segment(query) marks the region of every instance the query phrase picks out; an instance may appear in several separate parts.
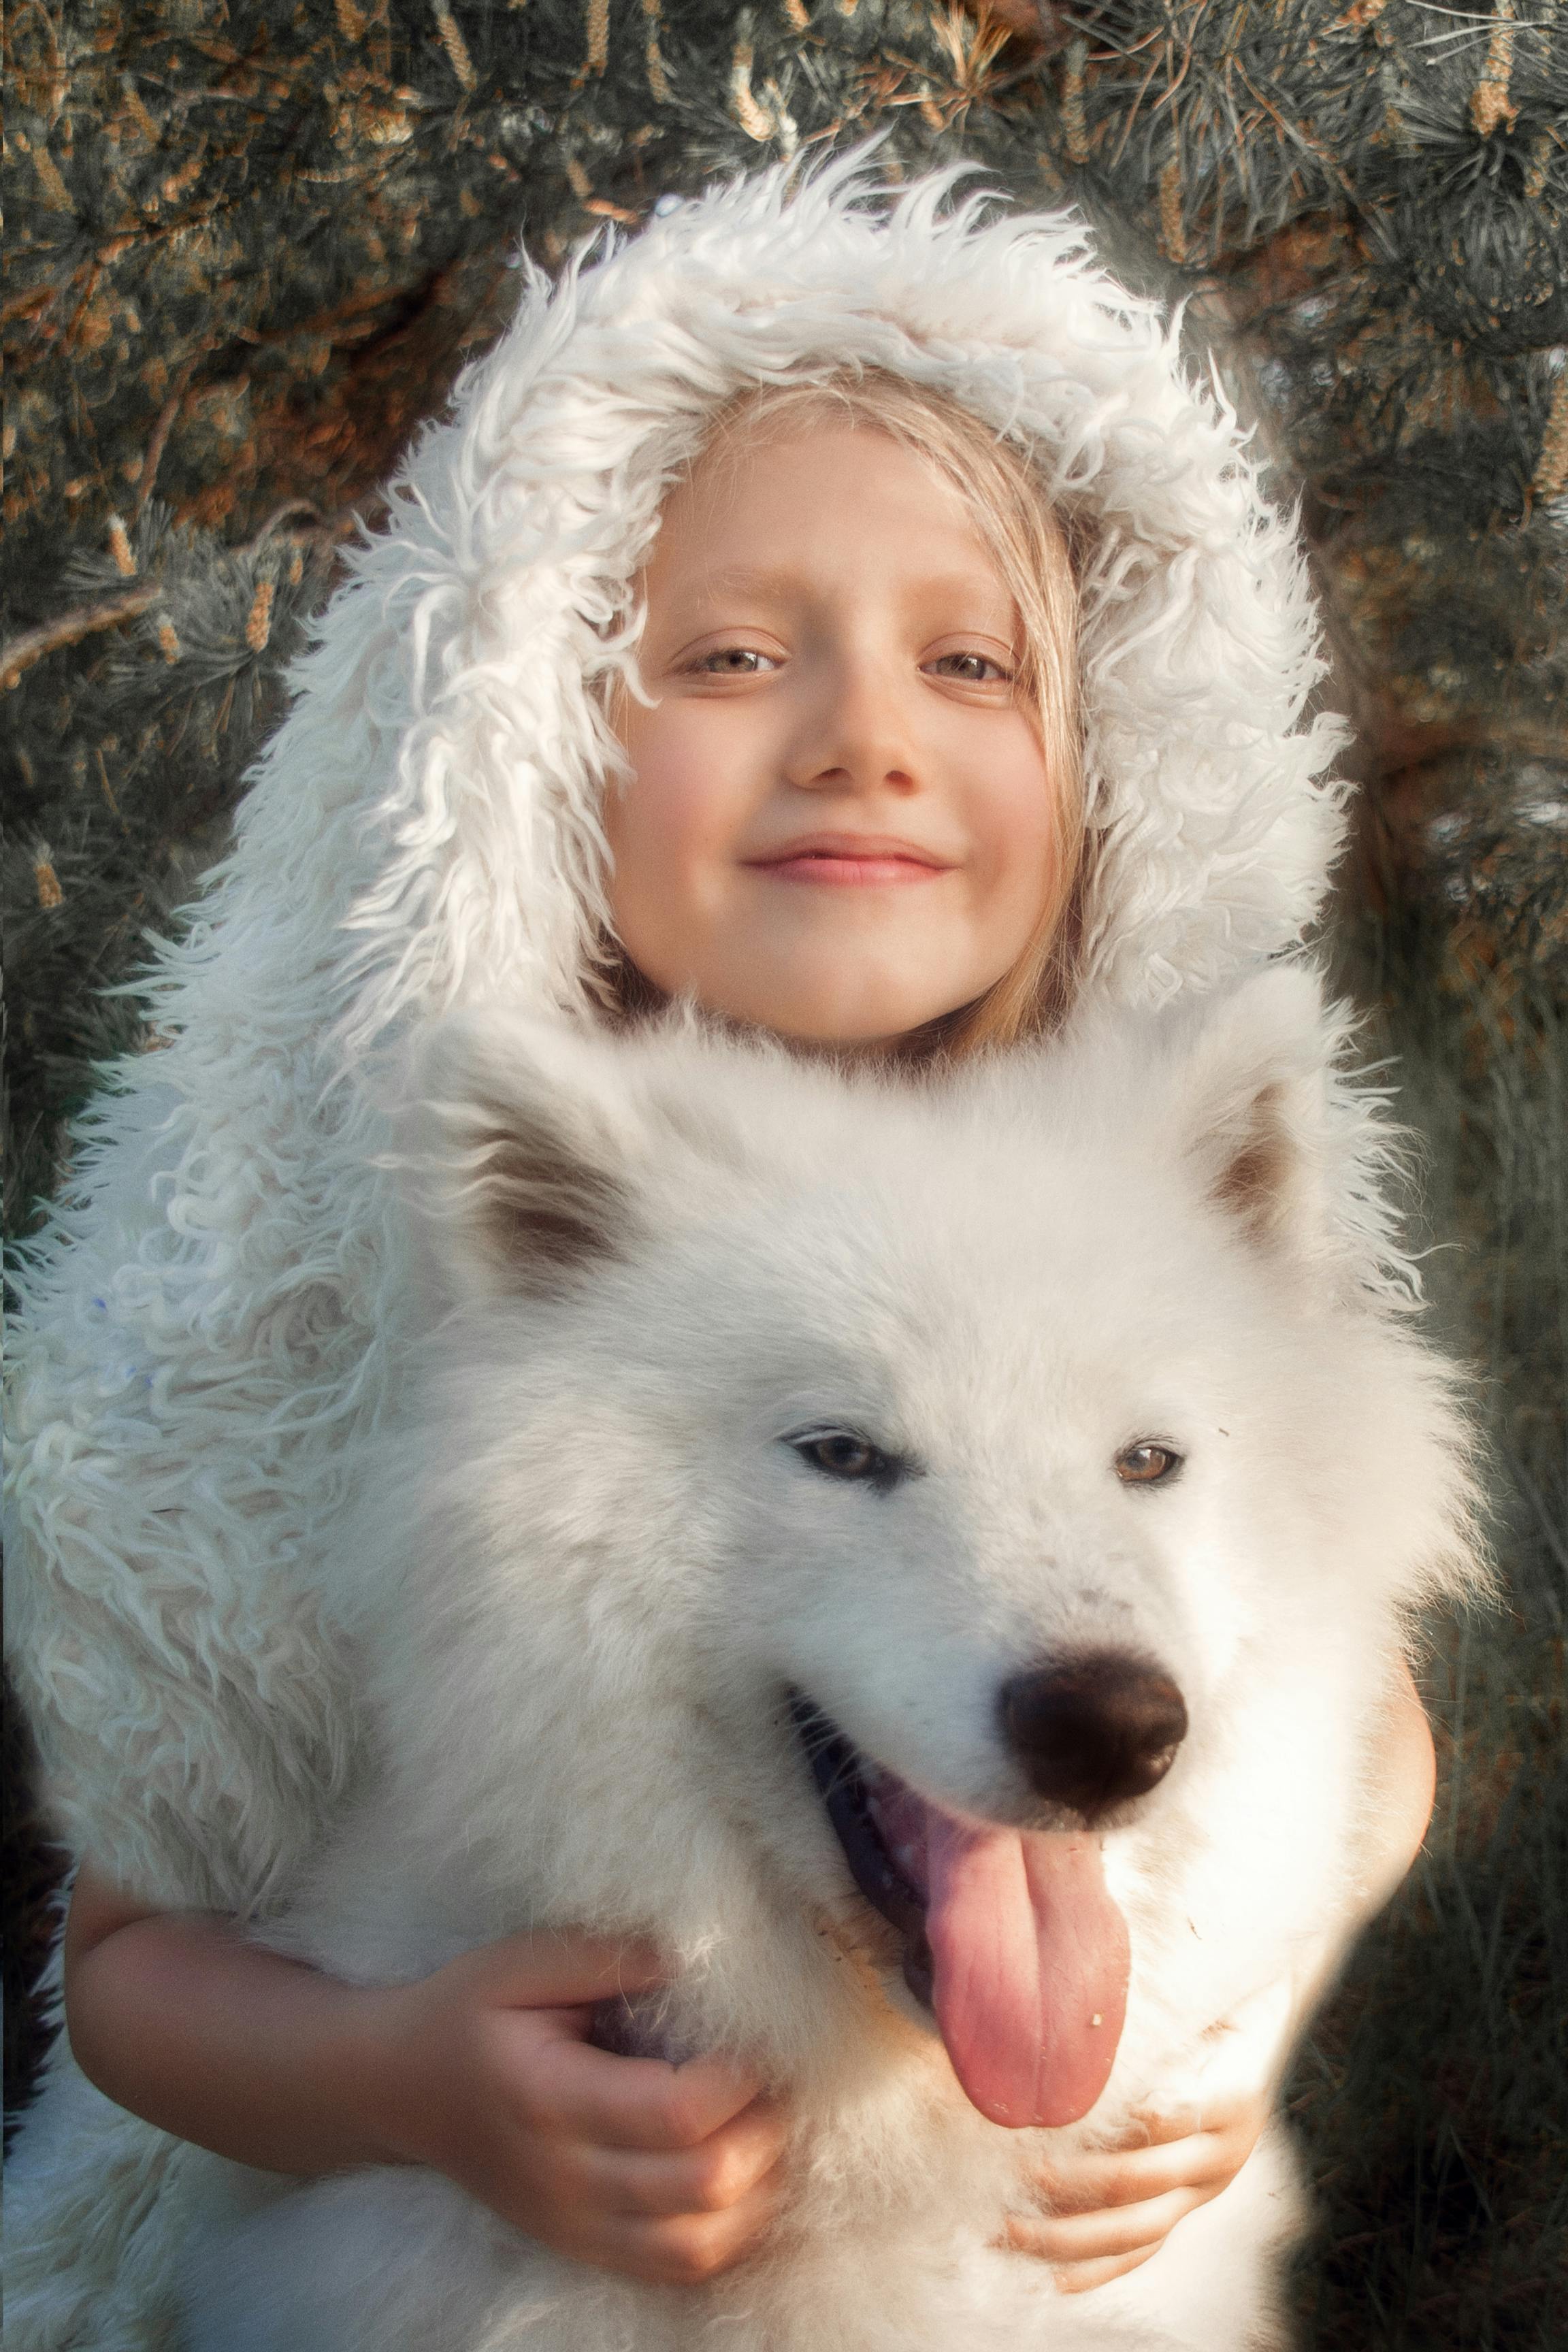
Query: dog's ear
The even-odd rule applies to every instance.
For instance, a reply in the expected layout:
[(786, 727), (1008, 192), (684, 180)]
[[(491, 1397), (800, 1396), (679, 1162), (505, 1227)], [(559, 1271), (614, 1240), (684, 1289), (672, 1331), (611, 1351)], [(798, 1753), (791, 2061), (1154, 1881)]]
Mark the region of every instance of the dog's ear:
[(1320, 1266), (1354, 1262), (1363, 1280), (1373, 1261), (1387, 1257), (1390, 1213), (1377, 1187), (1379, 1169), (1392, 1158), (1389, 1132), (1379, 1120), (1380, 1098), (1352, 1087), (1342, 1069), (1349, 1026), (1342, 1010), (1326, 1005), (1320, 977), (1303, 964), (1269, 967), (1202, 1013), (1177, 1076), (1177, 1117), (1184, 1129), (1186, 1153), (1208, 1196), (1265, 1249)]
[(624, 1252), (638, 1227), (637, 1173), (647, 1157), (649, 1136), (614, 1044), (500, 1011), (451, 1015), (425, 1031), (410, 1057), (395, 1165), (423, 1228), (428, 1255), (447, 1293), (458, 1297), (555, 1290), (595, 1263)]

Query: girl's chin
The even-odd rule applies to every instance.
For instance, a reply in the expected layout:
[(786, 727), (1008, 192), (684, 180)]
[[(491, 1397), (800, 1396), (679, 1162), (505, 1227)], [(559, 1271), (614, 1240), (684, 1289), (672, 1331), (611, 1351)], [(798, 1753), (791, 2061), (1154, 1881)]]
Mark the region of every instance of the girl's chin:
[(846, 991), (826, 1003), (815, 993), (759, 992), (754, 986), (737, 992), (731, 1005), (698, 989), (697, 1003), (721, 1015), (769, 1032), (793, 1045), (853, 1052), (889, 1048), (971, 1002), (979, 990), (950, 999), (932, 997), (930, 992), (888, 990), (884, 980), (858, 993)]
[(908, 974), (869, 957), (862, 972), (843, 960), (833, 989), (821, 987), (822, 944), (815, 938), (806, 943), (801, 971), (786, 952), (774, 963), (761, 951), (764, 943), (752, 938), (732, 964), (717, 959), (697, 970), (665, 964), (654, 971), (633, 961), (655, 998), (685, 999), (712, 1016), (773, 1034), (791, 1045), (849, 1052), (889, 1048), (976, 1001), (998, 974), (957, 977), (941, 990), (931, 987), (931, 957), (911, 957)]

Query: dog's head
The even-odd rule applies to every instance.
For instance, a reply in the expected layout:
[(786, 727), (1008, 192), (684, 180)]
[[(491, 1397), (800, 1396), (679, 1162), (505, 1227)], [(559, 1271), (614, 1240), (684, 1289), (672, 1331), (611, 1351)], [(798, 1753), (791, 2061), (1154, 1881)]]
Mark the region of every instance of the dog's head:
[(838, 1073), (689, 1031), (605, 1042), (487, 1014), (444, 1024), (423, 1047), (405, 1156), (442, 1325), (398, 1508), (407, 1607), (384, 1681), (411, 1809), (447, 1807), (470, 1867), (525, 1882), (532, 1916), (655, 1926), (673, 1941), (763, 1949), (776, 1913), (858, 1919), (872, 1954), (933, 2011), (969, 2096), (997, 2121), (1062, 2123), (1095, 2103), (1114, 2057), (1128, 1977), (1127, 1928), (1105, 1876), (1106, 1844), (1155, 1833), (1163, 1809), (1236, 1758), (1233, 1701), (1293, 1660), (1386, 1637), (1392, 1614), (1464, 1559), (1464, 1446), (1438, 1367), (1396, 1322), (1377, 1275), (1367, 1113), (1331, 1075), (1333, 1039), (1310, 978), (1279, 971), (1201, 1015), (1107, 1024), (1039, 1053), (913, 1084)]

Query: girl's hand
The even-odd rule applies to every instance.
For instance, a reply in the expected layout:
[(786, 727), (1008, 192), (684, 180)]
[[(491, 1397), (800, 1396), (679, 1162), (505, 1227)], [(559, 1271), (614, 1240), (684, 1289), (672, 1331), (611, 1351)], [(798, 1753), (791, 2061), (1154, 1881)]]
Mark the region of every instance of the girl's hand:
[(1072, 2151), (1036, 2168), (1033, 2185), (1048, 2212), (1039, 2219), (1013, 2217), (1005, 2242), (1052, 2263), (1060, 2292), (1082, 2292), (1134, 2270), (1156, 2252), (1178, 2221), (1222, 2193), (1247, 2161), (1267, 2123), (1298, 2013), (1299, 1990), (1293, 1979), (1264, 1990), (1207, 2032), (1208, 2053), (1196, 2074), (1179, 2088), (1169, 2085), (1158, 2107), (1137, 2117), (1121, 2147), (1108, 2151)]
[(463, 1957), (428, 1979), (385, 1995), (377, 2034), (387, 2092), (385, 2137), (395, 2155), (437, 2168), (527, 2234), (575, 2259), (654, 2283), (695, 2283), (723, 2270), (748, 2252), (774, 2211), (784, 2119), (742, 2069), (715, 2056), (682, 2063), (614, 2055), (587, 2042), (596, 2001), (658, 1981), (653, 1955), (574, 1935), (535, 1933), (518, 1936)]
[(682, 2065), (611, 2055), (586, 2044), (595, 2003), (658, 1982), (655, 1956), (574, 1934), (525, 1934), (467, 1955), (423, 1981), (392, 1990), (350, 1985), (252, 1942), (216, 1915), (161, 1912), (84, 1862), (76, 1882), (64, 1946), (66, 2012), (72, 2045), (84, 2072), (109, 2097), (162, 2128), (240, 2163), (299, 2178), (402, 2160), (437, 2168), (529, 2234), (584, 2261), (653, 2281), (695, 2281), (720, 2270), (746, 2252), (772, 2213), (784, 2121), (742, 2071), (714, 2057)]
[(1194, 2129), (1192, 2114), (1146, 2116), (1121, 2147), (1108, 2152), (1079, 2152), (1037, 2168), (1032, 2180), (1049, 2213), (1037, 2220), (1016, 2216), (1010, 2220), (1005, 2242), (1049, 2263), (1061, 2293), (1081, 2293), (1134, 2270), (1156, 2252), (1176, 2222), (1227, 2188), (1252, 2152), (1271, 2111), (1269, 2088), (1221, 2100), (1205, 2110), (1201, 2128)]

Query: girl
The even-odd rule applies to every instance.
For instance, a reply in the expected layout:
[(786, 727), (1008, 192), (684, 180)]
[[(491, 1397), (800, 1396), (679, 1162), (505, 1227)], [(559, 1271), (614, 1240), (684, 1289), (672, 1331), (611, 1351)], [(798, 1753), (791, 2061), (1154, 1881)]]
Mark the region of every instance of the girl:
[[(360, 548), (240, 817), (236, 850), (153, 991), (165, 1048), (122, 1072), (28, 1279), (15, 1487), (14, 1659), (62, 1829), (81, 1858), (65, 1943), (66, 2040), (24, 2134), (13, 2197), (8, 2320), (18, 2347), (164, 2347), (174, 2339), (186, 2143), (286, 2173), (387, 2160), (436, 2165), (527, 2231), (591, 2262), (662, 2279), (694, 2279), (744, 2255), (773, 2210), (783, 2121), (737, 2067), (715, 2056), (678, 2069), (591, 2046), (592, 2002), (657, 1974), (658, 1955), (523, 1935), (391, 1993), (341, 1986), (244, 1943), (232, 1926), (279, 1903), (349, 1787), (356, 1755), (351, 1664), (315, 1593), (348, 1447), (395, 1394), (408, 1307), (379, 1160), (388, 1139), (369, 1067), (422, 1018), (489, 994), (528, 998), (574, 1020), (626, 1020), (675, 994), (816, 1048), (910, 1056), (1006, 1047), (1097, 998), (1133, 1002), (1214, 985), (1297, 939), (1321, 902), (1341, 819), (1331, 722), (1299, 723), (1320, 667), (1299, 553), (1258, 490), (1232, 418), (1187, 386), (1158, 317), (1093, 268), (1071, 224), (942, 210), (951, 174), (881, 210), (844, 164), (790, 196), (775, 174), (671, 207), (628, 246), (551, 288), (531, 276), (520, 320), (407, 463), (388, 531)], [(1215, 2029), (1211, 2074), (1165, 2090), (1142, 2144), (1040, 2174), (1040, 2210), (1014, 2237), (1079, 2290), (1140, 2262), (1245, 2161), (1312, 1985), (1310, 1970)], [(1409, 1864), (1430, 1809), (1431, 1745), (1408, 1677), (1392, 1697), (1369, 1796), (1363, 1898), (1373, 1908)]]

